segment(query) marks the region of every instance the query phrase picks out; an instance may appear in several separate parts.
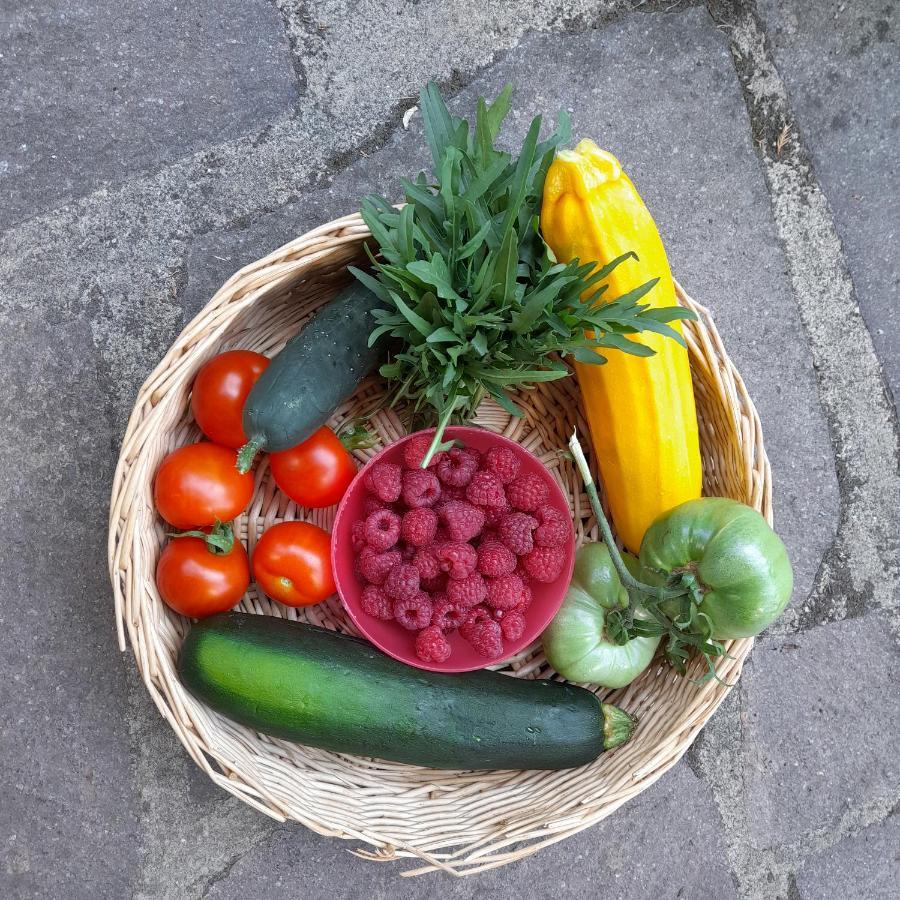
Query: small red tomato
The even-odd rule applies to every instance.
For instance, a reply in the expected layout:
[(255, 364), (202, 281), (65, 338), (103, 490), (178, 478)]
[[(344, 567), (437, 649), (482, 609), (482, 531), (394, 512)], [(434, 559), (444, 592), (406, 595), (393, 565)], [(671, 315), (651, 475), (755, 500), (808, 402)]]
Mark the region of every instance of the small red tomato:
[(191, 406), (194, 417), (203, 433), (213, 442), (232, 448), (238, 448), (247, 442), (242, 423), (243, 408), (247, 397), (254, 384), (271, 361), (261, 354), (246, 350), (232, 350), (215, 356), (202, 366), (195, 378), (191, 398)]
[(180, 614), (194, 618), (203, 618), (229, 610), (239, 602), (250, 582), (250, 569), (247, 554), (242, 544), (233, 538), (230, 526), (225, 525), (214, 528), (214, 534), (222, 535), (223, 543), (218, 547), (210, 543), (210, 537), (201, 533), (176, 537), (164, 549), (157, 564), (156, 581), (160, 595), (167, 605)]
[(357, 469), (354, 461), (341, 442), (329, 428), (323, 426), (304, 442), (293, 448), (270, 454), (270, 467), (276, 483), (283, 492), (299, 505), (309, 508), (324, 508), (338, 503), (355, 477)]
[(255, 547), (252, 561), (254, 578), (261, 589), (273, 599), (292, 607), (312, 605), (326, 599), (336, 591), (331, 565), (330, 546), (331, 539), (329, 533), (310, 523), (292, 521), (275, 524), (264, 532)]
[(247, 507), (252, 497), (254, 481), (251, 473), (242, 474), (237, 471), (235, 451), (206, 441), (177, 449), (164, 458), (157, 472), (154, 487), (154, 499), (157, 510), (166, 521), (180, 529), (215, 525), (217, 521), (230, 522)]

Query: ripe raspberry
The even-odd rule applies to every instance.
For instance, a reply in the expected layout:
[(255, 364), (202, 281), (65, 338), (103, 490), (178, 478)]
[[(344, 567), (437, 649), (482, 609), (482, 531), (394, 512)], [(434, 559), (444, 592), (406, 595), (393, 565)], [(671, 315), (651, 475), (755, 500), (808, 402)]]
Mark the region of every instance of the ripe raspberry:
[(514, 480), (518, 474), (521, 464), (517, 455), (507, 447), (496, 446), (489, 449), (486, 454), (484, 461), (484, 468), (496, 475), (503, 484), (508, 484)]
[(447, 660), (451, 653), (451, 647), (440, 628), (432, 625), (420, 631), (415, 640), (415, 651), (418, 658), (424, 662), (441, 663)]
[(435, 576), (430, 578), (420, 577), (420, 587), (427, 593), (432, 594), (432, 599), (434, 602), (434, 597), (445, 590), (447, 582), (447, 576), (442, 572)]
[(466, 501), (466, 491), (465, 487), (458, 487), (447, 485), (442, 485), (441, 494), (441, 502), (452, 500), (457, 500)]
[(432, 615), (432, 603), (424, 593), (416, 591), (409, 597), (395, 600), (393, 604), (394, 617), (401, 626), (413, 632), (430, 626)]
[(446, 599), (438, 600), (437, 595), (432, 598), (433, 609), (432, 624), (447, 632), (453, 631), (461, 626), (467, 619), (469, 608)]
[(374, 512), (383, 509), (392, 509), (391, 505), (373, 496), (367, 496), (363, 502), (363, 518), (365, 519)]
[(472, 455), (459, 448), (453, 448), (445, 453), (442, 459), (437, 466), (436, 470), (438, 477), (444, 485), (455, 487), (464, 487), (468, 485), (477, 468), (477, 462)]
[(506, 494), (510, 503), (514, 508), (526, 512), (531, 512), (545, 504), (549, 493), (549, 488), (546, 479), (534, 473), (527, 473), (506, 486)]
[(392, 463), (380, 462), (372, 466), (364, 478), (364, 484), (368, 491), (378, 499), (388, 503), (394, 502), (400, 497), (402, 481), (401, 467)]
[(430, 548), (438, 563), (440, 570), (447, 573), (451, 579), (458, 580), (466, 578), (475, 572), (478, 560), (477, 551), (469, 543), (458, 541), (448, 541), (435, 545)]
[(415, 595), (419, 592), (420, 577), (417, 569), (410, 563), (400, 563), (391, 570), (384, 583), (384, 589), (387, 595), (394, 599), (407, 599)]
[(389, 510), (378, 510), (370, 515), (365, 521), (364, 531), (366, 543), (375, 549), (381, 551), (388, 549), (396, 544), (400, 535), (400, 517), (395, 513)]
[(495, 621), (489, 618), (485, 618), (471, 624), (467, 623), (461, 631), (464, 638), (480, 655), (489, 659), (498, 659), (503, 655), (502, 634), (500, 625)]
[(412, 559), (412, 563), (418, 571), (421, 579), (436, 578), (441, 572), (441, 566), (432, 546), (419, 548)]
[(499, 541), (483, 540), (478, 549), (478, 570), (483, 576), (495, 577), (507, 575), (513, 572), (516, 566), (516, 556), (512, 551)]
[(511, 550), (520, 556), (530, 552), (533, 548), (533, 540), (532, 533), (538, 524), (536, 519), (522, 512), (513, 512), (506, 516), (498, 525), (498, 534), (502, 542)]
[(485, 600), (487, 596), (487, 585), (481, 574), (475, 573), (462, 579), (450, 580), (447, 586), (447, 596), (450, 601), (469, 607), (475, 606)]
[(403, 543), (400, 547), (401, 559), (405, 562), (411, 563), (413, 561), (417, 548), (412, 545)]
[(480, 451), (472, 447), (466, 446), (459, 448), (464, 452), (470, 455), (475, 461), (477, 467), (480, 467), (482, 459), (482, 455)]
[(393, 605), (391, 601), (384, 592), (382, 588), (375, 585), (370, 584), (363, 589), (360, 600), (361, 606), (364, 612), (379, 619), (387, 620), (393, 619)]
[(511, 610), (517, 607), (523, 599), (523, 584), (520, 578), (514, 574), (510, 574), (491, 579), (487, 582), (488, 592), (487, 604), (497, 609)]
[[(403, 448), (403, 458), (405, 466), (409, 469), (417, 469), (421, 467), (421, 463), (432, 443), (433, 435), (417, 435), (406, 442)], [(443, 458), (444, 454), (442, 451), (434, 454), (428, 464), (427, 468), (432, 468)]]
[(439, 517), (445, 526), (451, 540), (458, 541), (469, 541), (479, 534), (484, 524), (485, 516), (482, 510), (464, 501), (451, 500), (445, 503), (438, 511)]
[(403, 472), (402, 483), (402, 494), (404, 503), (411, 509), (435, 505), (441, 494), (440, 484), (436, 476), (431, 472), (419, 469), (414, 469)]
[(482, 603), (476, 606), (469, 608), (464, 622), (459, 628), (464, 637), (465, 635), (463, 630), (482, 621), (487, 620), (492, 618), (492, 610)]
[(498, 477), (491, 472), (482, 470), (475, 473), (472, 477), (466, 489), (466, 496), (469, 502), (482, 507), (499, 506), (505, 506), (507, 502), (502, 483)]
[(381, 586), (390, 572), (401, 563), (401, 554), (395, 549), (380, 552), (370, 547), (366, 547), (359, 554), (359, 570), (364, 579), (372, 584)]
[(546, 583), (554, 581), (561, 574), (565, 561), (565, 552), (559, 548), (537, 547), (522, 558), (522, 565), (527, 573), (536, 581)]
[(507, 501), (503, 505), (495, 506), (490, 506), (484, 507), (486, 525), (496, 526), (504, 518), (510, 513), (514, 511)]
[(539, 524), (533, 535), (535, 545), (545, 547), (561, 547), (565, 545), (572, 535), (573, 531), (570, 520), (560, 510), (548, 505), (540, 507), (533, 513)]
[(358, 520), (351, 525), (351, 544), (354, 551), (358, 553), (362, 551), (365, 546), (367, 546), (365, 536), (365, 520)]
[(505, 640), (513, 642), (519, 640), (524, 633), (526, 624), (525, 617), (519, 612), (515, 611), (511, 611), (504, 616), (499, 622), (502, 636)]
[(437, 515), (434, 510), (427, 507), (420, 507), (409, 511), (403, 515), (400, 533), (403, 540), (416, 547), (423, 547), (433, 542), (438, 522)]
[(523, 593), (521, 603), (516, 607), (516, 611), (523, 613), (531, 606), (533, 599), (532, 589), (527, 580), (523, 579)]

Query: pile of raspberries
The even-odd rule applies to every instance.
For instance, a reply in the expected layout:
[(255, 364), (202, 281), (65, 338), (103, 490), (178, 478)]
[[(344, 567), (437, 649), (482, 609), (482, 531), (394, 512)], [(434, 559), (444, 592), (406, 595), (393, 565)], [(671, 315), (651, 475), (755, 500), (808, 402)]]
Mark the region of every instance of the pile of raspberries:
[(490, 661), (504, 656), (504, 641), (516, 642), (525, 631), (525, 614), (532, 600), (532, 582), (553, 582), (563, 570), (572, 529), (569, 516), (549, 503), (549, 478), (530, 473), (520, 474), (520, 458), (508, 447), (494, 447), (483, 454), (473, 448), (460, 446), (435, 454), (425, 470), (420, 465), (432, 441), (429, 434), (414, 437), (403, 446), (402, 463), (378, 462), (365, 474), (364, 518), (352, 524), (352, 541), (356, 556), (357, 575), (364, 586), (360, 603), (367, 614), (416, 632), (415, 652), (422, 662), (443, 663), (452, 654), (447, 635), (455, 630), (481, 655)]

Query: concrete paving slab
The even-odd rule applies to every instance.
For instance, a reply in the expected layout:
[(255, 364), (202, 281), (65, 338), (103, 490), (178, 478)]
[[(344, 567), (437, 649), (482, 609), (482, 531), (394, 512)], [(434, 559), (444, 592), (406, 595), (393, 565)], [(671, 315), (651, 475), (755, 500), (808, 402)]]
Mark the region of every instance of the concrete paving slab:
[(896, 403), (900, 405), (900, 262), (896, 249), (900, 233), (900, 118), (895, 91), (900, 80), (900, 6), (880, 0), (849, 3), (808, 0), (762, 0), (759, 5), (779, 69), (790, 93), (797, 121), (785, 124), (801, 134), (813, 161), (815, 172), (827, 196), (844, 248), (862, 313), (866, 319)]
[(846, 839), (829, 850), (811, 857), (797, 874), (795, 883), (799, 900), (827, 900), (839, 896), (848, 898), (864, 897), (868, 900), (892, 900), (896, 897), (900, 878), (900, 815), (894, 814), (881, 823), (867, 828), (855, 837)]
[(0, 228), (138, 172), (151, 170), (206, 145), (257, 131), (277, 114), (290, 110), (297, 98), (298, 87), (280, 17), (266, 0), (224, 0), (212, 6), (163, 0), (147, 5), (104, 0), (77, 3), (5, 4), (0, 19), (0, 104), (5, 120), (0, 135)]
[(881, 802), (890, 808), (900, 800), (900, 758), (896, 752), (897, 724), (900, 720), (900, 650), (879, 613), (818, 628), (786, 638), (770, 637), (760, 639), (740, 681), (745, 701), (743, 778), (752, 845), (761, 849), (797, 841), (837, 823), (845, 812)]
[(47, 323), (39, 309), (8, 316), (0, 310), (0, 350), (4, 388), (0, 393), (0, 502), (6, 530), (0, 547), (0, 766), (0, 896), (15, 898), (80, 897), (87, 883), (123, 897), (136, 879), (140, 827), (129, 734), (122, 724), (126, 669), (116, 653), (104, 545), (113, 442), (104, 412), (97, 404), (97, 375), (88, 321), (79, 319), (60, 326)]

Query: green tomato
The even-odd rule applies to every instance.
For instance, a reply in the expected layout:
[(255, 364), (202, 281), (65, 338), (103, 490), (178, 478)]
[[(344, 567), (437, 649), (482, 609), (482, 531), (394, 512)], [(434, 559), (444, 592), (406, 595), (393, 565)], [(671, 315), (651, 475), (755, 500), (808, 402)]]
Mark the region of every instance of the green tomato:
[[(793, 583), (792, 570), (784, 544), (758, 512), (741, 503), (726, 498), (703, 498), (683, 503), (658, 518), (644, 535), (639, 559), (645, 573), (696, 584), (695, 594), (699, 600), (699, 611), (709, 617), (712, 638), (720, 640), (755, 636), (778, 617), (790, 599)], [(682, 601), (675, 600), (662, 604), (662, 610), (673, 619), (678, 615)]]
[[(578, 549), (572, 580), (563, 604), (542, 638), (546, 656), (553, 668), (568, 680), (585, 683), (595, 683), (608, 688), (620, 688), (634, 680), (649, 664), (659, 643), (660, 637), (636, 637), (620, 645), (609, 640), (604, 631), (607, 612), (628, 607), (628, 596), (614, 568), (607, 546), (602, 543), (589, 543)], [(640, 568), (635, 557), (623, 554), (626, 565), (633, 574)], [(639, 608), (634, 615), (644, 617), (645, 613)]]

